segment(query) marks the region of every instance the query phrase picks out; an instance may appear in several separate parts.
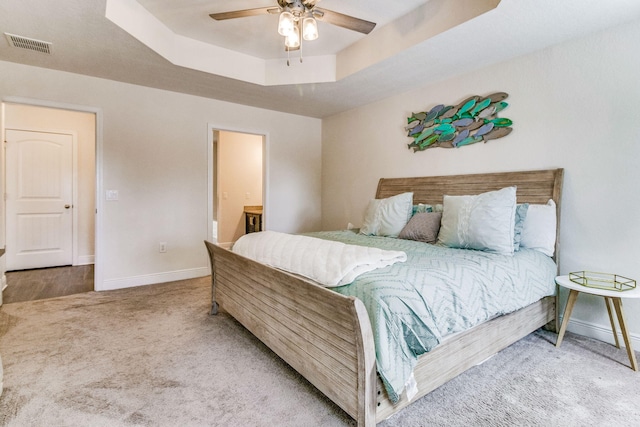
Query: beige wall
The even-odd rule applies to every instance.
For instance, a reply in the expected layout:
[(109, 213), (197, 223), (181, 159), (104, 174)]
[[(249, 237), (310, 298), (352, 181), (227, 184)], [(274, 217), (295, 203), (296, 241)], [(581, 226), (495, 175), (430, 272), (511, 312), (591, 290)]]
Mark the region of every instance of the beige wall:
[(78, 192), (77, 197), (78, 205), (73, 207), (77, 210), (78, 219), (77, 254), (77, 264), (88, 264), (93, 263), (94, 255), (95, 197), (95, 143), (96, 125), (95, 114), (89, 113), (18, 104), (6, 103), (5, 108), (5, 129), (22, 129), (48, 132), (53, 131), (72, 131), (77, 135), (78, 156), (77, 161), (78, 169), (77, 186)]
[[(450, 79), (325, 119), (323, 123), (323, 172), (322, 199), (323, 229), (346, 228), (348, 222), (359, 225), (368, 200), (374, 196), (378, 178), (383, 177), (441, 175), (564, 167), (565, 171), (562, 213), (560, 268), (562, 274), (583, 269), (616, 273), (640, 280), (640, 223), (636, 218), (640, 205), (638, 192), (640, 149), (640, 85), (638, 81), (640, 55), (635, 54), (640, 36), (640, 21), (628, 25), (552, 47), (542, 51)], [(406, 119), (413, 112), (425, 111), (438, 104), (456, 103), (470, 95), (488, 94), (497, 91), (508, 92), (510, 106), (500, 115), (512, 119), (514, 131), (506, 138), (456, 149), (430, 149), (415, 154), (407, 148)], [(611, 340), (609, 322), (601, 299), (581, 296), (572, 318), (571, 329), (577, 332)], [(640, 301), (629, 300), (626, 313), (637, 343), (640, 336)]]
[[(80, 75), (0, 61), (0, 100), (17, 97), (89, 107), (97, 110), (102, 121), (101, 140), (98, 153), (98, 172), (100, 189), (119, 191), (119, 201), (105, 201), (103, 192), (98, 197), (100, 207), (96, 253), (102, 272), (96, 284), (97, 289), (124, 287), (206, 275), (208, 271), (208, 258), (203, 244), (209, 225), (208, 210), (208, 150), (210, 126), (266, 135), (267, 147), (266, 205), (270, 229), (294, 233), (320, 229), (321, 141), (321, 120), (315, 119)], [(159, 242), (167, 242), (167, 253), (159, 253)]]
[(262, 181), (263, 159), (262, 155), (263, 137), (259, 135), (252, 135), (233, 132), (219, 131), (217, 171), (218, 179), (218, 242), (222, 244), (234, 242), (245, 233), (245, 225), (244, 206), (262, 206)]

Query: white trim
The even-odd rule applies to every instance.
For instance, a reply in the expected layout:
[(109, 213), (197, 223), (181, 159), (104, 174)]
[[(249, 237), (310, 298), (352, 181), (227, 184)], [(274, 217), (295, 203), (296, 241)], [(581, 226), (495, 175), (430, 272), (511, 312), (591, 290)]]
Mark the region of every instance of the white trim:
[[(570, 319), (567, 330), (573, 333), (591, 338), (611, 344), (615, 344), (612, 331), (610, 327), (574, 319)], [(632, 333), (630, 335), (632, 347), (636, 350), (640, 347), (640, 335)], [(625, 347), (624, 340), (620, 331), (619, 325), (617, 325), (618, 333), (618, 340), (622, 348)], [(560, 320), (562, 322), (562, 316)]]
[(95, 264), (94, 273), (94, 290), (103, 290), (103, 269), (101, 259), (103, 237), (102, 236), (103, 216), (102, 211), (103, 201), (101, 196), (103, 189), (103, 114), (102, 109), (95, 107), (91, 107), (82, 105), (12, 96), (8, 96), (1, 99), (3, 103), (12, 103), (45, 107), (92, 113), (95, 114), (96, 124), (96, 130), (95, 141), (96, 147), (95, 160), (96, 182), (96, 211), (95, 232), (94, 255)]
[(103, 168), (103, 115), (102, 110), (98, 109), (95, 111), (96, 117), (96, 150), (95, 154), (96, 160), (95, 169), (96, 175), (96, 207), (95, 230), (94, 257), (94, 290), (98, 291), (104, 289), (104, 277), (102, 260), (103, 228)]
[[(2, 144), (2, 149), (0, 152), (0, 228), (1, 226), (0, 235), (0, 247), (7, 249), (6, 248), (6, 203), (5, 199), (6, 195), (6, 146), (5, 142), (6, 138), (5, 131), (5, 104), (3, 101), (0, 105), (0, 141)], [(3, 275), (6, 268), (6, 257), (1, 264), (2, 271)]]
[(72, 265), (77, 265), (79, 254), (79, 214), (78, 183), (79, 170), (78, 139), (77, 131), (71, 131), (72, 139)]
[(77, 259), (77, 263), (74, 263), (75, 266), (84, 265), (90, 265), (95, 263), (95, 256), (93, 255), (86, 255), (84, 256), (79, 256)]
[[(3, 304), (3, 292), (7, 287), (7, 283), (6, 276), (3, 271), (0, 281), (0, 306), (4, 305)], [(1, 372), (2, 367), (0, 365), (0, 374)], [(0, 385), (0, 395), (1, 393), (1, 383)]]
[[(208, 193), (207, 198), (208, 202), (207, 209), (207, 230), (206, 239), (210, 240), (213, 233), (213, 226), (212, 222), (213, 214), (213, 175), (214, 171), (213, 158), (213, 131), (221, 131), (257, 135), (262, 136), (263, 140), (262, 148), (263, 162), (263, 167), (262, 174), (263, 178), (262, 201), (264, 215), (263, 216), (263, 224), (264, 230), (269, 230), (269, 184), (269, 132), (263, 130), (240, 128), (231, 128), (227, 126), (221, 126), (211, 123), (207, 123), (207, 162), (208, 166), (207, 179), (207, 189)], [(225, 243), (220, 246), (227, 244)]]
[(196, 268), (144, 275), (128, 277), (116, 279), (108, 279), (104, 281), (100, 290), (112, 290), (161, 283), (190, 279), (207, 276), (210, 272), (208, 267), (199, 267), (201, 268)]
[(213, 158), (213, 133), (215, 129), (211, 124), (208, 124), (207, 147), (207, 197), (207, 229), (206, 240), (211, 240), (213, 235), (213, 222), (212, 224), (213, 216), (213, 175), (214, 171)]

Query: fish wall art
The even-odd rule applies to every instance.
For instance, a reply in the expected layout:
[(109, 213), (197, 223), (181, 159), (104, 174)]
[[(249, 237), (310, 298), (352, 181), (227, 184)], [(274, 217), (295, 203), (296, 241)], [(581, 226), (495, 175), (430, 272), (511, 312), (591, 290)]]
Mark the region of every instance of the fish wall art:
[(407, 120), (406, 130), (412, 141), (407, 147), (415, 152), (435, 147), (452, 148), (457, 148), (506, 136), (512, 131), (512, 120), (497, 116), (501, 111), (508, 107), (508, 103), (504, 101), (508, 96), (507, 92), (499, 92), (484, 96), (472, 96), (455, 105), (437, 105), (427, 112), (413, 113)]

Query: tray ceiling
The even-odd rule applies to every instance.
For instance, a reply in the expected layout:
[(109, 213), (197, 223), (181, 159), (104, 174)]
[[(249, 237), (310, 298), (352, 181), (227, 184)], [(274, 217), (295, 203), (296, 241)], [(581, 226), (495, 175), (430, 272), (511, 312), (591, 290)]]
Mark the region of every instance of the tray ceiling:
[[(335, 79), (316, 83), (301, 82), (294, 79), (274, 85), (243, 81), (242, 70), (232, 69), (226, 74), (217, 74), (171, 61), (107, 18), (107, 0), (65, 0), (65, 8), (56, 2), (38, 0), (0, 1), (0, 27), (5, 32), (53, 44), (50, 55), (12, 47), (4, 37), (0, 41), (0, 60), (80, 74), (189, 94), (257, 107), (314, 117), (325, 117), (483, 67), (536, 51), (575, 38), (640, 19), (640, 0), (502, 0), (497, 8), (429, 37), (415, 41), (410, 30), (432, 17), (424, 11), (462, 4), (463, 0), (439, 0), (399, 2), (354, 0), (350, 1), (322, 0), (319, 6), (377, 22), (379, 26), (368, 36), (354, 35), (357, 40), (351, 41), (330, 35), (333, 29), (320, 28), (320, 43), (330, 43), (333, 36), (346, 45), (333, 45), (338, 50), (321, 56), (335, 56)], [(296, 76), (287, 69), (305, 69), (284, 64), (281, 57), (269, 59), (269, 37), (254, 38), (245, 33), (243, 42), (234, 45), (238, 50), (215, 46), (211, 37), (238, 39), (239, 35), (210, 35), (216, 24), (208, 15), (229, 5), (233, 8), (266, 4), (260, 0), (208, 1), (126, 0), (142, 10), (171, 34), (200, 43), (211, 49), (227, 49), (234, 55), (243, 55), (255, 61), (274, 62), (272, 72), (280, 80)], [(282, 43), (270, 23), (263, 24), (276, 44)], [(383, 5), (401, 3), (403, 8), (395, 9), (387, 16)], [(193, 22), (193, 8), (204, 13)], [(216, 60), (203, 55), (203, 60)]]

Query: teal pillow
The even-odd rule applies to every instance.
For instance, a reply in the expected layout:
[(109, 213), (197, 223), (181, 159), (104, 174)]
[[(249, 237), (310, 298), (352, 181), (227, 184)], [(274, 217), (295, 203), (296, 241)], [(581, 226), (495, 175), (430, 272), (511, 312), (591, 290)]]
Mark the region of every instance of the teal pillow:
[(525, 221), (529, 206), (528, 202), (522, 204), (518, 204), (516, 208), (515, 218), (514, 235), (514, 251), (518, 251), (520, 247), (520, 244)]
[(416, 213), (420, 213), (433, 212), (433, 208), (431, 205), (425, 204), (419, 203), (421, 204), (413, 205), (412, 210), (412, 216), (416, 214)]

